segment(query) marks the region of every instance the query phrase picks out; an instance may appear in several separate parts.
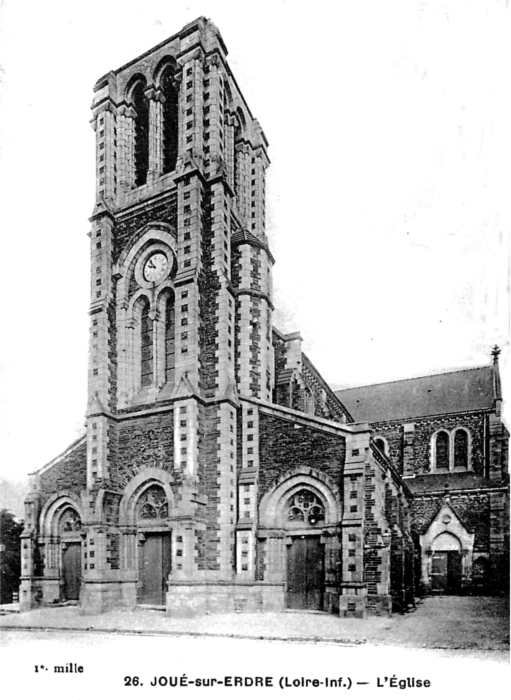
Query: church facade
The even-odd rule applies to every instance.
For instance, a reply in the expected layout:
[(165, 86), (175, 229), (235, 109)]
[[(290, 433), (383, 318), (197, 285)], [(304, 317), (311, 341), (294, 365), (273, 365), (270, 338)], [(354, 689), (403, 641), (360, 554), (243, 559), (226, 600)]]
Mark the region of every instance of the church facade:
[[(302, 351), (300, 334), (284, 334), (273, 327), (272, 256), (265, 230), (265, 174), (269, 165), (267, 138), (246, 102), (229, 67), (224, 42), (213, 22), (201, 17), (158, 46), (100, 79), (95, 86), (92, 123), (96, 134), (96, 202), (91, 221), (91, 280), (88, 403), (85, 435), (32, 476), (22, 539), (21, 609), (77, 599), (86, 614), (145, 603), (177, 616), (219, 611), (317, 609), (343, 615), (362, 615), (406, 608), (422, 588), (433, 591), (440, 583), (435, 571), (441, 566), (470, 590), (476, 561), (487, 581), (491, 571), (503, 570), (507, 546), (507, 436), (496, 407), (463, 405), (468, 420), (415, 414), (362, 415), (356, 396), (332, 390)], [(426, 457), (421, 444), (429, 438), (433, 457)], [(472, 517), (472, 502), (479, 504), (477, 524)], [(428, 419), (436, 437), (425, 438)], [(433, 475), (424, 465), (433, 458)]]

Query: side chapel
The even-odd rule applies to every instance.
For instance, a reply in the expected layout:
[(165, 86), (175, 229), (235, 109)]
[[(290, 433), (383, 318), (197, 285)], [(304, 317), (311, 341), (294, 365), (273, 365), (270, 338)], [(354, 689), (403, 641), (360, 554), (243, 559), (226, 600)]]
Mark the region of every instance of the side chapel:
[(470, 592), (504, 586), (508, 549), (507, 433), (501, 422), (497, 356), (489, 368), (334, 393), (302, 350), (299, 333), (284, 334), (273, 327), (272, 270), (274, 261), (265, 230), (265, 177), (269, 163), (265, 133), (246, 102), (227, 62), (227, 49), (213, 22), (200, 17), (159, 45), (101, 78), (95, 85), (92, 124), (96, 134), (96, 200), (91, 222), (90, 343), (86, 434), (32, 476), (22, 539), (21, 608), (77, 600), (85, 614), (146, 603), (177, 616), (219, 611), (318, 609), (342, 615), (363, 615), (407, 608), (419, 591)]

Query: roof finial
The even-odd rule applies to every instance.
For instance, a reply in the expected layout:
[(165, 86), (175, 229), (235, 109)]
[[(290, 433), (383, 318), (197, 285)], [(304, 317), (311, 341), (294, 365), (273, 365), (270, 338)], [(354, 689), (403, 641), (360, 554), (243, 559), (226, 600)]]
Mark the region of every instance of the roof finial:
[(497, 346), (499, 345), (495, 345), (492, 350), (491, 353), (493, 357), (493, 362), (494, 364), (498, 364), (498, 358), (501, 352), (501, 349)]

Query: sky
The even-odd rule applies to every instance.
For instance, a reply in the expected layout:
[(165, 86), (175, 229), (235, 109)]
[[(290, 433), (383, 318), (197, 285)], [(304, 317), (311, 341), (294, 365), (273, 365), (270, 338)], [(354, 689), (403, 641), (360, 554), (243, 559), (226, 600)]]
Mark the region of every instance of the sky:
[(63, 451), (83, 430), (86, 401), (89, 285), (89, 220), (94, 202), (94, 134), (89, 123), (94, 81), (173, 34), (201, 14), (213, 19), (229, 49), (229, 62), (241, 88), (270, 143), (267, 191), (268, 233), (274, 257), (275, 325), (284, 332), (301, 331), (304, 351), (335, 389), (488, 364), (492, 345), (500, 345), (504, 391), (510, 392), (509, 319), (511, 112), (509, 89), (511, 74), (510, 12), (506, 0), (368, 0), (308, 3), (261, 0), (258, 4), (232, 1), (90, 0), (86, 3), (26, 0), (0, 1), (0, 214), (2, 243), (0, 381), (0, 500), (19, 515), (28, 472), (34, 471)]

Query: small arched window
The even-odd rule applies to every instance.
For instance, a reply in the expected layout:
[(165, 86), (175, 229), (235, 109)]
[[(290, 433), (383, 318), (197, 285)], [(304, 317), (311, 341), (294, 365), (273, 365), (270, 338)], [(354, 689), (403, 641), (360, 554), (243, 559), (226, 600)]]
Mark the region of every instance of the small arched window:
[(455, 433), (454, 440), (454, 467), (463, 468), (468, 468), (468, 435), (466, 431), (462, 429), (458, 429)]
[(140, 337), (141, 363), (141, 386), (146, 387), (152, 385), (153, 375), (153, 322), (149, 315), (149, 302), (147, 299), (142, 306), (140, 321), (140, 328), (141, 332)]
[(165, 379), (166, 383), (174, 384), (175, 370), (175, 307), (173, 299), (169, 297), (166, 304), (165, 311)]
[(140, 80), (133, 89), (132, 94), (132, 102), (136, 113), (135, 120), (135, 183), (136, 187), (143, 185), (147, 182), (147, 177), (149, 162), (149, 106), (147, 98), (145, 95), (145, 84)]
[(381, 438), (376, 438), (375, 441), (376, 446), (379, 448), (382, 453), (386, 454), (386, 446), (384, 440)]
[(164, 98), (163, 109), (163, 173), (167, 173), (175, 170), (178, 153), (179, 109), (179, 95), (172, 69), (170, 65), (163, 73), (160, 81)]
[(440, 431), (436, 437), (436, 469), (448, 471), (449, 469), (449, 437), (448, 433), (444, 431)]

